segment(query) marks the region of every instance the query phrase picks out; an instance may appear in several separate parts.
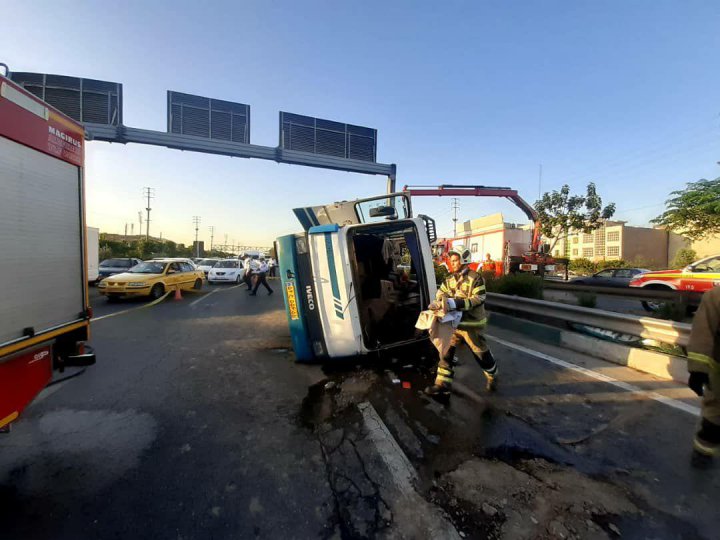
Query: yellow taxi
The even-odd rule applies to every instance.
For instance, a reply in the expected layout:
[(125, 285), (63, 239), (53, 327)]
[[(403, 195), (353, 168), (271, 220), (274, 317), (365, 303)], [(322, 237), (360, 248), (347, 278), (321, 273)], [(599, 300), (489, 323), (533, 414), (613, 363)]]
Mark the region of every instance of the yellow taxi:
[(190, 260), (174, 259), (154, 259), (137, 264), (127, 272), (110, 276), (98, 284), (98, 290), (110, 300), (122, 297), (141, 296), (148, 296), (154, 299), (159, 298), (168, 292), (178, 289), (185, 290), (202, 288), (204, 273), (196, 267)]

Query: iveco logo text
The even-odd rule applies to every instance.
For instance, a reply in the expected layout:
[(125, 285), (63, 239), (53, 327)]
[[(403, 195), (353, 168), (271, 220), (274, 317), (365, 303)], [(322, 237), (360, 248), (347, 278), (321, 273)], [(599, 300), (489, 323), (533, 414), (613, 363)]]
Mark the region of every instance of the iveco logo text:
[(81, 142), (74, 138), (59, 130), (52, 126), (48, 126), (50, 134), (55, 136), (68, 143), (78, 148), (82, 147), (81, 146)]
[(309, 286), (306, 286), (306, 294), (308, 306), (309, 311), (310, 310), (314, 310), (315, 306), (314, 305), (314, 299), (311, 286), (307, 285)]

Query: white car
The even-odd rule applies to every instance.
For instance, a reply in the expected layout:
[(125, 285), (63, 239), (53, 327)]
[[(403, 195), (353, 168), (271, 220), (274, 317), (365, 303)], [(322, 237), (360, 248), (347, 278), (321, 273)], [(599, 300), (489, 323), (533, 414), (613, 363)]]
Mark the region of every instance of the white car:
[(196, 265), (198, 269), (204, 272), (206, 278), (207, 278), (210, 270), (214, 267), (216, 263), (220, 261), (220, 259), (214, 258), (205, 258), (207, 259), (202, 259), (197, 262)]
[(219, 260), (208, 272), (207, 279), (209, 283), (229, 282), (238, 283), (242, 282), (244, 275), (244, 270), (242, 262), (236, 259)]

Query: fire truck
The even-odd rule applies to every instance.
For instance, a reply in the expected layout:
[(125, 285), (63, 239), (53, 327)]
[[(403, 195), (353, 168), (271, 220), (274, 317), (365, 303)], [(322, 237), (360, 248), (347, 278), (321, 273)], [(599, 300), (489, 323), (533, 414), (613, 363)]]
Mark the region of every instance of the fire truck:
[[(715, 255), (695, 262), (682, 269), (654, 271), (640, 274), (629, 283), (630, 287), (658, 290), (674, 290), (686, 293), (688, 302), (691, 306), (698, 304), (703, 293), (715, 287), (720, 285), (720, 255)], [(648, 311), (657, 311), (661, 303), (643, 300), (642, 305)]]
[(533, 230), (507, 229), (501, 225), (498, 231), (472, 233), (459, 237), (440, 239), (433, 244), (435, 264), (448, 266), (447, 254), (451, 248), (463, 247), (470, 249), (474, 245), (478, 246), (470, 266), (474, 270), (481, 270), (485, 254), (490, 253), (494, 261), (496, 274), (526, 272), (541, 274), (555, 271), (556, 260), (543, 250), (538, 218), (536, 210), (520, 196), (516, 190), (508, 187), (494, 187), (474, 185), (406, 186), (402, 190), (413, 197), (424, 196), (457, 197), (462, 196), (485, 197), (500, 197), (508, 199), (524, 212), (534, 225)]
[(0, 232), (0, 251), (3, 255), (0, 295), (0, 430), (6, 431), (27, 406), (52, 379), (55, 371), (94, 364), (96, 356), (83, 345), (89, 337), (89, 321), (92, 315), (88, 300), (87, 237), (84, 203), (84, 131), (81, 125), (0, 75)]

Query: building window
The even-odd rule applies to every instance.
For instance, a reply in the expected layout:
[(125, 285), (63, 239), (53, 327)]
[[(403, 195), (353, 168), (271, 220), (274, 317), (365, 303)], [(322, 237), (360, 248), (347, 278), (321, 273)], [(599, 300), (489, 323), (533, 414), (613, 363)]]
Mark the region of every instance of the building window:
[(574, 236), (572, 239), (572, 243), (575, 244), (577, 244), (579, 242), (579, 238), (578, 236)]
[(608, 246), (607, 249), (607, 256), (610, 257), (619, 257), (619, 246)]
[(582, 252), (584, 258), (592, 258), (593, 256), (593, 248), (583, 248)]
[(620, 238), (620, 232), (618, 231), (612, 231), (607, 233), (607, 241), (610, 242), (619, 242)]
[(477, 243), (473, 243), (472, 245), (471, 243), (471, 252), (473, 253), (477, 253), (478, 249), (478, 245)]
[(593, 243), (593, 235), (591, 234), (584, 233), (583, 236), (583, 243)]
[(578, 249), (573, 249), (572, 251), (572, 255), (574, 256), (578, 256)]

